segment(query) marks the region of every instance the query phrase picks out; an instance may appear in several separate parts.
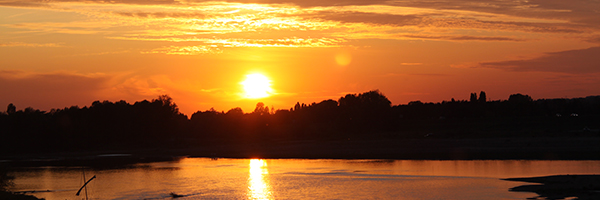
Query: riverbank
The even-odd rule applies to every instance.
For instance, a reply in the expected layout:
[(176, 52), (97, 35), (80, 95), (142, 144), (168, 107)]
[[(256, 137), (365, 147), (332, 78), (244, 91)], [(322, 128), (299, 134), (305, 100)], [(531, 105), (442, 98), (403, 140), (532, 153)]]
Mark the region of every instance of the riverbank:
[(232, 157), (249, 158), (253, 157), (268, 158), (307, 158), (360, 159), (404, 159), (437, 160), (518, 160), (524, 159), (535, 160), (600, 160), (600, 137), (554, 137), (540, 138), (530, 137), (528, 138), (499, 138), (477, 139), (408, 139), (386, 140), (356, 140), (314, 141), (278, 141), (239, 145), (211, 145), (189, 148), (184, 150), (188, 155), (202, 157)]
[(580, 200), (589, 200), (600, 199), (600, 193), (597, 192), (600, 190), (600, 175), (557, 175), (553, 176), (536, 177), (520, 178), (508, 178), (502, 180), (533, 183), (537, 183), (534, 185), (524, 185), (512, 188), (509, 190), (515, 192), (531, 192), (536, 193), (540, 196), (535, 199), (541, 198), (546, 199), (563, 199), (575, 197)]
[(215, 142), (209, 143), (190, 143), (172, 147), (164, 147), (149, 149), (109, 149), (102, 151), (78, 152), (65, 152), (0, 156), (0, 165), (25, 166), (95, 166), (101, 168), (108, 168), (137, 163), (173, 160), (182, 157), (244, 158), (287, 158), (310, 159), (395, 159), (428, 160), (600, 160), (600, 137), (551, 137), (541, 138), (529, 137), (527, 138), (496, 138), (474, 139), (441, 139), (437, 138), (425, 139), (367, 140), (361, 140), (299, 141), (265, 141), (246, 144), (227, 144)]
[(40, 199), (36, 197), (28, 195), (20, 194), (16, 194), (9, 192), (4, 191), (0, 191), (0, 199), (11, 200), (43, 200), (45, 199)]

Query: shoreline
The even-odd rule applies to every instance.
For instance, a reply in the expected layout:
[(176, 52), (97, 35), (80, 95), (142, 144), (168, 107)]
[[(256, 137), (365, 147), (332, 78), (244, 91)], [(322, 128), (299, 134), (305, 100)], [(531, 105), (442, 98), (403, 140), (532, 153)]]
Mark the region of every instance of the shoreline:
[(268, 141), (246, 144), (187, 144), (176, 147), (158, 147), (150, 149), (121, 149), (73, 152), (61, 152), (34, 154), (6, 155), (0, 156), (0, 166), (90, 166), (107, 167), (149, 162), (174, 160), (181, 157), (238, 158), (293, 159), (383, 159), (406, 160), (600, 160), (600, 137), (547, 137), (543, 138), (500, 138), (466, 139), (441, 139), (437, 138), (419, 139), (369, 140), (293, 141)]
[(507, 181), (512, 181), (525, 183), (525, 185), (510, 188), (509, 191), (514, 192), (526, 192), (535, 193), (539, 195), (536, 199), (540, 198), (549, 199), (565, 199), (571, 197), (575, 197), (578, 199), (585, 200), (600, 199), (600, 194), (598, 191), (600, 188), (600, 175), (555, 175), (551, 176), (532, 177), (516, 178), (512, 178), (500, 179)]

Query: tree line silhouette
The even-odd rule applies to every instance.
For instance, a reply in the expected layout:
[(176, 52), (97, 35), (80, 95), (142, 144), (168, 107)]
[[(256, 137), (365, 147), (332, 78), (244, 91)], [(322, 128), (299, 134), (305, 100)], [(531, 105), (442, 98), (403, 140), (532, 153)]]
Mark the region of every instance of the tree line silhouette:
[(386, 96), (377, 90), (356, 94), (348, 94), (336, 100), (330, 99), (309, 104), (297, 103), (290, 109), (273, 110), (259, 102), (252, 113), (245, 113), (238, 107), (225, 112), (212, 109), (193, 113), (189, 118), (181, 113), (171, 97), (164, 95), (150, 101), (144, 100), (132, 104), (125, 102), (95, 101), (88, 107), (81, 108), (76, 106), (44, 112), (30, 107), (20, 110), (10, 103), (5, 112), (0, 113), (0, 151), (5, 154), (61, 151), (183, 147), (207, 144), (240, 144), (267, 143), (276, 141), (319, 140), (355, 140), (421, 138), (466, 138), (564, 136), (598, 136), (600, 113), (600, 96), (568, 99), (545, 99), (533, 100), (529, 95), (513, 94), (506, 100), (488, 101), (485, 92), (472, 93), (469, 100), (454, 100), (432, 103), (413, 101), (405, 105), (392, 105)]

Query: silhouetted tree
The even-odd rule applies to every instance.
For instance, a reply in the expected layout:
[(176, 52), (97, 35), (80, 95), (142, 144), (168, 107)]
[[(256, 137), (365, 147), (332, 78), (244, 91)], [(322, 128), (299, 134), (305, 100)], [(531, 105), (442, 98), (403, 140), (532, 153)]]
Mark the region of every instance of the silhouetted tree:
[[(245, 114), (240, 107), (224, 112), (213, 109), (195, 112), (189, 119), (178, 111), (177, 106), (169, 96), (162, 95), (152, 101), (144, 100), (130, 104), (123, 100), (115, 102), (105, 101), (95, 101), (88, 107), (73, 106), (60, 109), (53, 109), (48, 113), (29, 107), (18, 112), (12, 103), (6, 108), (10, 115), (0, 114), (0, 154), (8, 154), (22, 152), (93, 150), (128, 148), (163, 148), (167, 145), (226, 143), (242, 145), (248, 143), (265, 141), (273, 139), (282, 140), (304, 139), (319, 140), (382, 137), (422, 137), (424, 133), (434, 132), (437, 137), (461, 137), (474, 133), (484, 133), (503, 134), (508, 132), (526, 135), (534, 130), (536, 134), (561, 134), (587, 127), (592, 130), (598, 130), (597, 122), (600, 115), (600, 96), (570, 99), (546, 99), (534, 100), (528, 95), (514, 94), (504, 101), (484, 101), (487, 97), (482, 90), (476, 102), (486, 102), (485, 104), (462, 100), (438, 103), (426, 103), (419, 101), (412, 101), (405, 105), (392, 106), (387, 97), (377, 90), (357, 94), (346, 94), (337, 101), (331, 99), (309, 104), (296, 103), (290, 111), (265, 107), (264, 102), (257, 103), (254, 112)], [(577, 113), (581, 117), (555, 117), (559, 113), (568, 116), (572, 113)]]
[(487, 101), (487, 97), (485, 92), (483, 91), (481, 91), (479, 97), (479, 102), (481, 103), (485, 103)]
[(360, 105), (360, 100), (357, 96), (356, 94), (348, 94), (343, 97), (342, 97), (338, 100), (340, 108), (341, 107), (355, 107), (359, 105)]
[(478, 98), (477, 100), (477, 94), (475, 93), (471, 93), (470, 96), (470, 102), (477, 102)]
[(523, 103), (532, 102), (533, 100), (529, 95), (525, 95), (518, 93), (516, 94), (514, 94), (510, 95), (508, 100), (509, 102), (518, 103)]
[(518, 93), (519, 94), (513, 94), (509, 96), (508, 103), (508, 107), (504, 108), (511, 114), (508, 115), (515, 116), (528, 116), (533, 115), (536, 109), (534, 105), (533, 99), (529, 96)]
[(153, 100), (153, 103), (159, 103), (164, 107), (168, 109), (172, 114), (179, 114), (179, 111), (177, 106), (173, 101), (173, 100), (170, 96), (166, 95), (160, 95), (158, 98)]
[(348, 94), (344, 97), (340, 98), (338, 101), (340, 107), (352, 107), (372, 109), (383, 109), (391, 107), (391, 101), (384, 95), (378, 90), (374, 90), (367, 92), (356, 95), (357, 94)]
[(28, 107), (24, 109), (23, 112), (26, 113), (34, 113), (37, 111), (32, 107)]
[(268, 115), (269, 113), (269, 109), (268, 107), (264, 107), (264, 103), (260, 102), (258, 102), (253, 112), (253, 114), (262, 115)]
[(238, 107), (234, 108), (233, 108), (226, 112), (226, 115), (230, 115), (243, 116), (244, 114), (242, 108)]
[(294, 107), (293, 110), (296, 111), (300, 110), (301, 108), (301, 106), (299, 102), (297, 102)]
[(16, 106), (13, 105), (15, 104), (10, 103), (9, 105), (8, 103), (7, 110), (7, 114), (12, 114), (16, 112)]
[(359, 94), (348, 94), (338, 100), (340, 109), (339, 114), (343, 119), (342, 123), (348, 124), (345, 127), (347, 132), (364, 132), (367, 130), (374, 131), (383, 129), (391, 109), (391, 101), (378, 90), (374, 90)]

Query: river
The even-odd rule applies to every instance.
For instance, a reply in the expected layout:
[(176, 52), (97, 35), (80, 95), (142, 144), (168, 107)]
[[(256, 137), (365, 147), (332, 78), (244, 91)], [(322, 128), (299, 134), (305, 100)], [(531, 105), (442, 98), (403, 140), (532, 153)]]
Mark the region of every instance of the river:
[(9, 174), (15, 177), (11, 191), (37, 191), (31, 195), (49, 200), (86, 199), (86, 190), (79, 196), (74, 195), (84, 182), (83, 175), (88, 179), (95, 175), (97, 177), (87, 185), (87, 199), (171, 199), (171, 193), (184, 196), (178, 199), (363, 199), (459, 199), (463, 200), (502, 199), (524, 199), (538, 196), (534, 193), (509, 192), (509, 188), (525, 184), (518, 182), (504, 181), (500, 178), (541, 176), (563, 174), (600, 174), (600, 161), (539, 161), (517, 160), (463, 160), (459, 161), (417, 160), (348, 160), (326, 159), (231, 159), (185, 158), (175, 161), (138, 164), (118, 169), (88, 169), (80, 167), (43, 167), (16, 169)]

